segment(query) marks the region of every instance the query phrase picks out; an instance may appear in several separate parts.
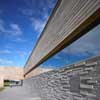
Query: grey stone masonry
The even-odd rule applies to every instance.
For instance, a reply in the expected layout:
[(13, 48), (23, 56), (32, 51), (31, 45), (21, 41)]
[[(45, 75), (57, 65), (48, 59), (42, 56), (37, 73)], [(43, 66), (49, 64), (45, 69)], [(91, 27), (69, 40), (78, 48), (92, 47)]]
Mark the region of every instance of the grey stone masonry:
[(43, 100), (100, 100), (100, 59), (94, 60), (92, 60), (97, 58), (94, 58), (77, 64), (74, 64), (69, 67), (67, 67), (67, 66), (58, 70), (55, 70), (41, 74), (37, 76), (32, 77), (24, 80), (24, 85), (26, 85), (27, 89), (27, 91), (30, 91), (31, 95), (34, 88), (35, 90), (41, 98)]

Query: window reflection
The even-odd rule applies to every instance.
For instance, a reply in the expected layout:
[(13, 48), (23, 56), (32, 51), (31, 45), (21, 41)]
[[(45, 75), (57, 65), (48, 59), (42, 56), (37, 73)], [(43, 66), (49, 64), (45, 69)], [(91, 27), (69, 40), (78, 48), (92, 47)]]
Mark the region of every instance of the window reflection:
[(90, 31), (85, 35), (73, 43), (69, 46), (64, 49), (49, 59), (39, 66), (42, 67), (47, 68), (51, 68), (55, 69), (63, 67), (66, 65), (74, 63), (78, 61), (84, 60), (95, 56), (100, 56), (100, 25), (97, 26), (93, 29)]

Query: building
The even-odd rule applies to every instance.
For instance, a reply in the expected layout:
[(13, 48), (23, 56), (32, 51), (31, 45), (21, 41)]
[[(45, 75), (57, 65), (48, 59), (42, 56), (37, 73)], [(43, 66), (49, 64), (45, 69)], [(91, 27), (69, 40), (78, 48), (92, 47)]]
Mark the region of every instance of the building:
[(13, 67), (6, 67), (0, 66), (0, 87), (3, 87), (4, 85), (4, 81), (7, 80), (15, 81), (19, 81), (23, 79), (23, 68)]
[[(87, 60), (77, 64), (69, 66), (70, 67), (66, 66), (66, 68), (57, 70), (54, 70), (47, 73), (44, 73), (33, 78), (34, 74), (31, 74), (36, 68), (57, 53), (66, 47), (70, 45), (75, 41), (84, 35), (97, 26), (100, 25), (100, 0), (58, 0), (58, 1), (41, 35), (37, 43), (30, 56), (25, 65), (24, 70), (24, 78), (25, 76), (24, 84), (26, 84), (26, 87), (30, 87), (30, 91), (33, 92), (32, 87), (35, 87), (39, 94), (43, 100), (100, 100), (100, 59), (98, 62), (97, 57), (94, 59)], [(89, 61), (90, 63), (87, 62)]]

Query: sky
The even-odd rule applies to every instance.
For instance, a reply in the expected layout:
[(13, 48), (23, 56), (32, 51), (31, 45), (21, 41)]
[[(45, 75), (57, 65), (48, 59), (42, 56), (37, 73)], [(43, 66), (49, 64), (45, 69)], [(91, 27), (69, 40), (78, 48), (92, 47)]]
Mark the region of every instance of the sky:
[(0, 66), (14, 66), (23, 67), (25, 64), (29, 56), (37, 41), (48, 19), (57, 1), (58, 0), (0, 0)]
[[(25, 64), (41, 33), (57, 1), (58, 0), (0, 0), (0, 66), (13, 66), (24, 67)], [(100, 25), (97, 26), (82, 37), (55, 55), (40, 65), (40, 67), (51, 68), (60, 68), (62, 67), (76, 62), (82, 60), (92, 57), (96, 56), (100, 56)]]
[(52, 57), (46, 61), (42, 64), (39, 66), (42, 67), (47, 68), (58, 69), (62, 67), (64, 67), (70, 65), (74, 63), (76, 63), (80, 61), (87, 60), (85, 59), (90, 59), (92, 57), (100, 56), (100, 25), (97, 26), (88, 32), (83, 36), (77, 40), (67, 47), (62, 50)]

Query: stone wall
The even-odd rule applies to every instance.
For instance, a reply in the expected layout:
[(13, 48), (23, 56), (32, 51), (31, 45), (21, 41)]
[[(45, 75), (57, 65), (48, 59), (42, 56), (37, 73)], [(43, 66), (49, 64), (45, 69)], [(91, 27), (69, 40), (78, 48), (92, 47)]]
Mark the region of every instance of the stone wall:
[(24, 77), (28, 78), (34, 76), (36, 76), (45, 72), (47, 72), (52, 70), (54, 69), (46, 68), (37, 67), (36, 69), (32, 70), (29, 74)]
[(100, 100), (100, 57), (97, 57), (80, 63), (74, 64), (69, 66), (58, 70), (54, 70), (49, 72), (44, 73), (34, 77), (28, 78), (24, 80), (24, 85), (26, 89), (27, 87), (27, 91), (29, 91), (32, 96), (34, 94), (32, 94), (33, 92), (31, 91), (36, 91), (38, 94), (42, 99), (43, 100)]

